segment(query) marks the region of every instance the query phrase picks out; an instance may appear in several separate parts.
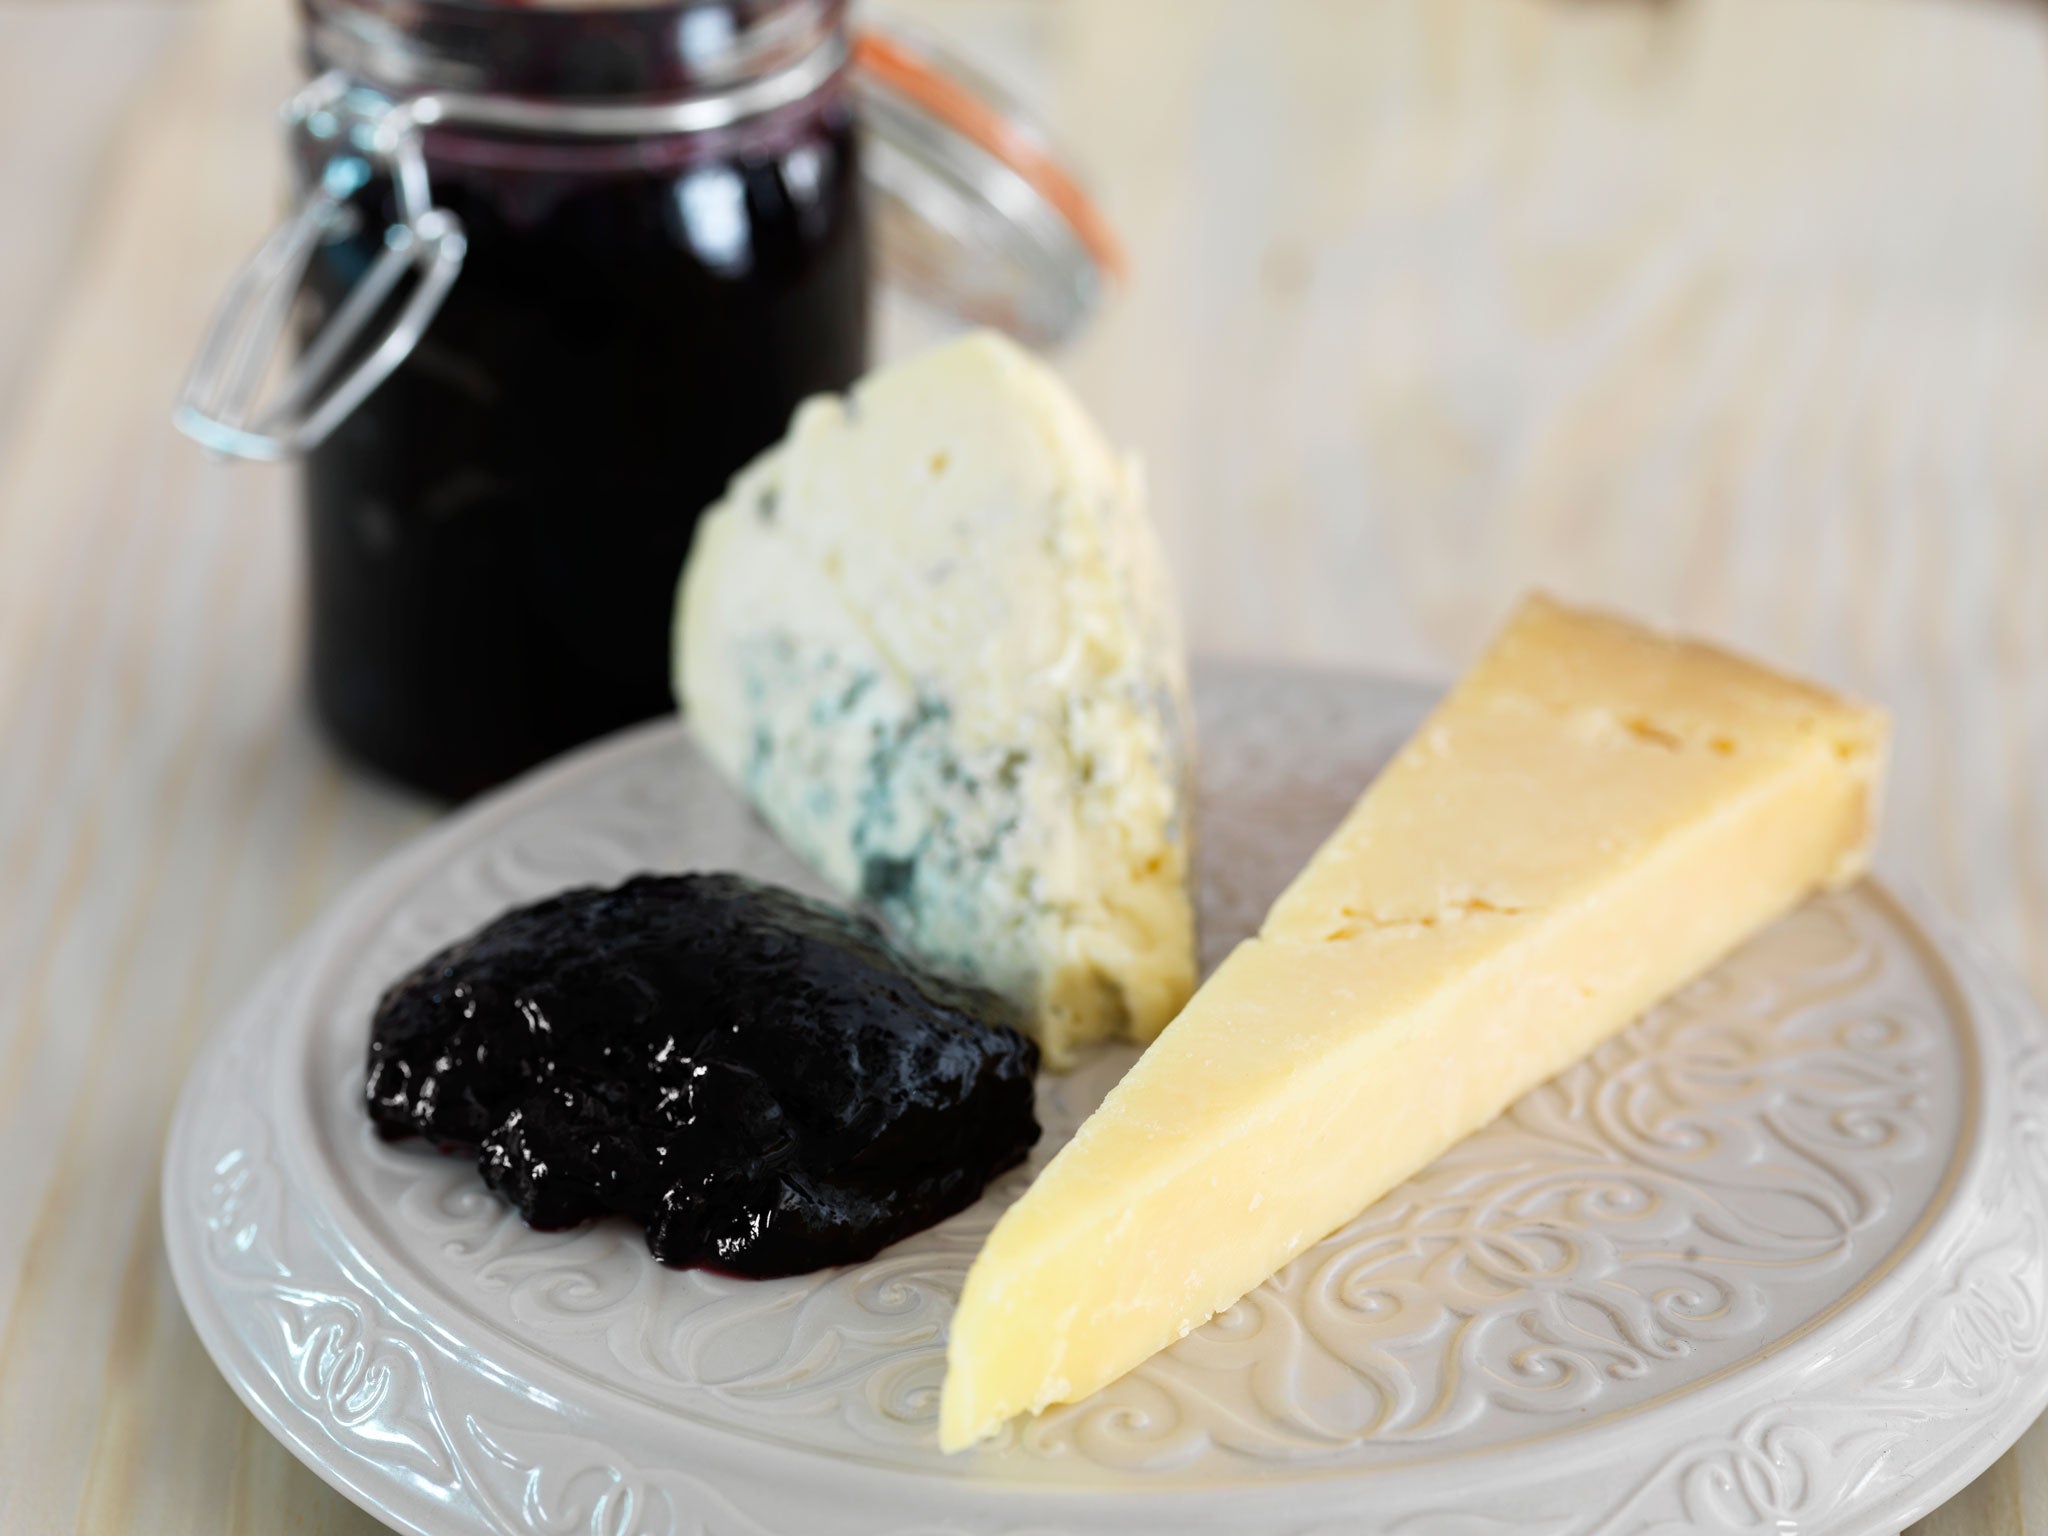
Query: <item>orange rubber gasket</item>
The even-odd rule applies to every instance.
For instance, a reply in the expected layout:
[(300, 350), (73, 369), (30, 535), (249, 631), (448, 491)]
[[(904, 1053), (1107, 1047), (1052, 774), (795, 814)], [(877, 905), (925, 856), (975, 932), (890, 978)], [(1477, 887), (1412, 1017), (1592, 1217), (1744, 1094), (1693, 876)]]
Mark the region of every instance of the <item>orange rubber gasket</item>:
[(1124, 281), (1128, 269), (1124, 248), (1105, 218), (1075, 180), (1040, 145), (989, 104), (918, 57), (914, 51), (875, 31), (862, 31), (853, 42), (853, 65), (997, 158), (1041, 195), (1070, 225), (1095, 263), (1114, 280)]

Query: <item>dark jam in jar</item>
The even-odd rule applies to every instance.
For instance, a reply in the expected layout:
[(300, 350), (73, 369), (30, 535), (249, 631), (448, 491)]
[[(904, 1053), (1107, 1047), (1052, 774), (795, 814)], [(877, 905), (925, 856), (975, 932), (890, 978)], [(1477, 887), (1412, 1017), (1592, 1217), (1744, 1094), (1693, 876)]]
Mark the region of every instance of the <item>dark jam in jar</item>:
[[(850, 384), (866, 366), (868, 265), (854, 120), (837, 78), (803, 102), (725, 130), (619, 140), (434, 129), (424, 141), (433, 203), (461, 219), (469, 253), (451, 292), (413, 353), (312, 453), (304, 469), (309, 535), (312, 688), (318, 715), (346, 750), (389, 774), (442, 796), (464, 797), (582, 740), (669, 709), (669, 628), (674, 589), (697, 514), (716, 499), (734, 470), (781, 435), (801, 398)], [(308, 275), (312, 317), (332, 311), (375, 256), (392, 213), (377, 188), (363, 194), (359, 232), (319, 248)]]

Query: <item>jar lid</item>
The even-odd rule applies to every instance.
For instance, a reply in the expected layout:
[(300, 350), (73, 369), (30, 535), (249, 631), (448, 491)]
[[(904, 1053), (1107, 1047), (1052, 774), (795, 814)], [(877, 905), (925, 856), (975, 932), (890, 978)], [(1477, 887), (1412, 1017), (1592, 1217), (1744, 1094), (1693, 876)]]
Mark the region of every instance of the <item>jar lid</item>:
[(1043, 131), (1008, 91), (929, 38), (908, 30), (865, 31), (854, 41), (852, 78), (865, 134), (865, 176), (872, 193), (879, 259), (888, 280), (940, 309), (1008, 331), (1030, 344), (1051, 345), (1074, 335), (1093, 313), (1107, 285), (1124, 277), (1125, 258), (1114, 232)]
[[(396, 100), (430, 97), (444, 114), (517, 131), (601, 137), (717, 126), (800, 99), (849, 62), (845, 0), (557, 0), (511, 7), (460, 0), (300, 0), (315, 70), (339, 70)], [(1042, 130), (1009, 92), (924, 33), (898, 26), (853, 37), (850, 78), (863, 118), (880, 264), (885, 275), (919, 301), (1043, 345), (1079, 330), (1123, 260), (1113, 233)]]

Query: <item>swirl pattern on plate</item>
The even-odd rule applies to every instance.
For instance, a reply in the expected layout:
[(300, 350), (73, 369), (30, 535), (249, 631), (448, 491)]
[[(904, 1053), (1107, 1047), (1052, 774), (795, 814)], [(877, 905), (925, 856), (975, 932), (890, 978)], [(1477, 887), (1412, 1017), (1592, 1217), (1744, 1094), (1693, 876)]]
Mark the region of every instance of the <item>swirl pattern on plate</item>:
[[(945, 1316), (982, 1226), (1021, 1185), (866, 1266), (791, 1284), (737, 1287), (649, 1265), (634, 1234), (603, 1228), (544, 1237), (518, 1226), (460, 1165), (367, 1142), (353, 1099), (364, 1012), (381, 979), (512, 900), (647, 864), (723, 863), (803, 885), (802, 872), (712, 784), (672, 727), (612, 742), (440, 831), (383, 869), (286, 959), (211, 1044), (183, 1094), (164, 1168), (166, 1242), (181, 1294), (211, 1354), (261, 1419), (323, 1474), (391, 1522), (418, 1531), (730, 1536), (830, 1527), (849, 1536), (1123, 1536), (1137, 1528), (1216, 1536), (1333, 1536), (1358, 1529), (1358, 1510), (1397, 1536), (1632, 1536), (1894, 1529), (1948, 1495), (2008, 1443), (2048, 1395), (2048, 1038), (2025, 992), (1925, 906), (1871, 887), (1807, 909), (1116, 1388), (972, 1457), (942, 1462), (927, 1439)], [(1203, 890), (1211, 960), (1250, 922), (1418, 712), (1415, 696), (1371, 681), (1211, 670), (1198, 694), (1209, 754)], [(1074, 1125), (1118, 1069), (1110, 1060), (1044, 1088), (1048, 1121)]]
[[(1886, 963), (1900, 939), (1882, 904), (1854, 895), (1813, 904), (1328, 1239), (1209, 1324), (1103, 1393), (1010, 1430), (1007, 1454), (1051, 1465), (1169, 1472), (1224, 1461), (1348, 1464), (1517, 1440), (1650, 1400), (1732, 1363), (1828, 1306), (1844, 1266), (1867, 1265), (1907, 1233), (1939, 1183), (1963, 1114), (1942, 1002), (1915, 971)], [(365, 1221), (386, 1231), (389, 1251), (437, 1254), (426, 1283), (514, 1338), (619, 1379), (659, 1406), (821, 1449), (853, 1439), (886, 1460), (928, 1463), (948, 1316), (969, 1262), (994, 1220), (1120, 1074), (1129, 1056), (1111, 1054), (1041, 1088), (1045, 1142), (976, 1207), (858, 1267), (767, 1283), (658, 1269), (623, 1224), (537, 1234), (480, 1189), (466, 1163), (375, 1140), (356, 1121), (362, 988), (344, 989), (328, 1035), (344, 1042), (324, 1095), (338, 1153), (362, 1173)], [(443, 865), (383, 917), (363, 948), (359, 972), (378, 977), (495, 912), (574, 882), (616, 879), (639, 867), (722, 863), (790, 879), (789, 858), (742, 810), (706, 818), (716, 784), (671, 792), (696, 766), (655, 755), (623, 766), (576, 800), (576, 817), (540, 810)], [(1367, 730), (1327, 692), (1266, 693), (1204, 690), (1203, 917), (1212, 955), (1244, 933), (1399, 737), (1382, 716)]]

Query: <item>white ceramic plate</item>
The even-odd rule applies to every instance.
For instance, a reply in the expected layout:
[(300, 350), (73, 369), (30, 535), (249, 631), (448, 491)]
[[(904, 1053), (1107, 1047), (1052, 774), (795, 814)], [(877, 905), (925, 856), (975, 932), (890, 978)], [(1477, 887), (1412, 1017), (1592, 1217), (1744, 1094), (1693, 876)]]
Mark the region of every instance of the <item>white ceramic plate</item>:
[[(1113, 1536), (1172, 1531), (1258, 1536), (1891, 1532), (1936, 1504), (1998, 1456), (2048, 1400), (2048, 1035), (2025, 995), (1922, 907), (1874, 885), (1810, 905), (1305, 1255), (1226, 1313), (1109, 1389), (963, 1457), (941, 1457), (932, 1434), (947, 1318), (972, 1253), (1031, 1172), (1006, 1176), (978, 1206), (861, 1266), (780, 1282), (663, 1270), (626, 1223), (536, 1234), (482, 1187), (468, 1161), (376, 1139), (358, 1105), (368, 1015), (382, 985), (427, 953), (518, 901), (646, 868), (729, 867), (816, 890), (668, 722), (592, 748), (454, 819), (375, 872), (290, 955), (216, 1036), (186, 1085), (166, 1156), (163, 1206), (176, 1282), (201, 1337), (250, 1409), (319, 1473), (394, 1526), (425, 1534), (537, 1532), (625, 1536)], [(1200, 679), (1202, 906), (1209, 963), (1241, 936), (1422, 712), (1422, 695), (1364, 679), (1213, 668)], [(1116, 1054), (1042, 1086), (1040, 1166), (1129, 1060)]]

